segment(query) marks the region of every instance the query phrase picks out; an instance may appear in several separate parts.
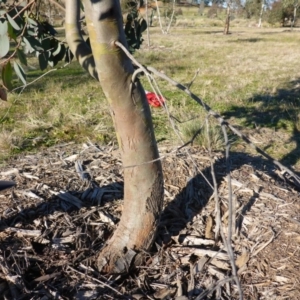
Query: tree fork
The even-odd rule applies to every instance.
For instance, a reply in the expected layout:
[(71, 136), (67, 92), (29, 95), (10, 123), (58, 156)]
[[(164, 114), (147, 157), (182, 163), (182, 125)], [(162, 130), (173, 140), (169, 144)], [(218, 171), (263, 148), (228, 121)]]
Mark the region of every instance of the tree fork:
[[(114, 234), (102, 250), (97, 259), (97, 266), (100, 271), (115, 273), (122, 273), (127, 271), (132, 264), (137, 265), (141, 263), (141, 254), (149, 250), (155, 238), (159, 218), (163, 203), (163, 175), (156, 142), (154, 134), (150, 109), (142, 86), (138, 80), (132, 81), (132, 76), (134, 69), (130, 60), (119, 47), (115, 46), (115, 41), (119, 41), (128, 48), (123, 28), (121, 9), (119, 0), (107, 0), (97, 1), (85, 0), (84, 2), (87, 25), (97, 74), (105, 95), (109, 102), (118, 140), (124, 171), (124, 208), (120, 222)], [(68, 25), (66, 25), (66, 33), (68, 37)], [(67, 15), (72, 11), (67, 8)], [(77, 52), (80, 57), (80, 52), (77, 47)], [(73, 31), (75, 27), (69, 26)], [(74, 42), (78, 42), (77, 37)]]

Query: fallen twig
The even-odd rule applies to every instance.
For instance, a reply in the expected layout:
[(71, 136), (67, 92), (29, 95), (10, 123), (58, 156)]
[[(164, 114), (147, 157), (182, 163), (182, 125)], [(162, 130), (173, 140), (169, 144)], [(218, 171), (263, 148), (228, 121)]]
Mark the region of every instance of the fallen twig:
[(101, 285), (110, 289), (119, 295), (124, 296), (124, 295), (114, 288), (108, 284), (87, 274), (81, 272), (75, 269), (70, 266), (67, 267), (67, 268), (83, 276), (84, 277), (86, 277), (100, 284)]

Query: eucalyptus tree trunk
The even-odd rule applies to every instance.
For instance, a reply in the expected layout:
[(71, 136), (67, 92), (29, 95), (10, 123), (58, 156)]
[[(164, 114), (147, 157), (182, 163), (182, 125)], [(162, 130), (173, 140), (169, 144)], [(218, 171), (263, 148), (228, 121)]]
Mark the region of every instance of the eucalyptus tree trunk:
[(168, 33), (170, 29), (173, 19), (175, 12), (176, 0), (173, 0), (172, 9), (171, 17), (169, 21), (169, 23), (166, 30), (166, 33)]
[(259, 28), (263, 27), (262, 26), (262, 18), (264, 10), (265, 4), (264, 0), (262, 2), (259, 18), (258, 27)]
[(125, 35), (123, 30), (122, 17), (119, 0), (84, 0), (85, 15), (91, 44), (91, 50), (86, 44), (81, 37), (78, 24), (79, 10), (79, 0), (66, 0), (66, 35), (69, 46), (83, 67), (95, 78), (99, 80), (105, 95), (110, 105), (116, 131), (124, 169), (124, 206), (121, 220), (114, 234), (101, 251), (97, 260), (98, 269), (105, 272), (119, 273), (126, 272), (130, 266), (139, 264), (142, 258), (142, 254), (150, 248), (155, 238), (156, 230), (163, 202), (163, 181), (162, 170), (153, 129), (151, 114), (143, 88), (138, 80), (132, 81), (133, 67), (131, 62), (121, 49), (114, 44), (117, 40), (127, 47)]
[(295, 4), (294, 6), (293, 15), (293, 19), (291, 23), (291, 31), (294, 27), (297, 15), (298, 4)]
[(160, 10), (159, 6), (161, 2), (161, 0), (159, 4), (158, 0), (155, 0), (156, 8), (157, 13), (159, 22), (160, 28), (163, 34), (164, 34), (166, 33), (164, 29), (163, 28), (161, 20)]
[(231, 4), (228, 0), (227, 2), (226, 17), (225, 21), (224, 34), (227, 34), (225, 35), (229, 34), (230, 23), (231, 11)]

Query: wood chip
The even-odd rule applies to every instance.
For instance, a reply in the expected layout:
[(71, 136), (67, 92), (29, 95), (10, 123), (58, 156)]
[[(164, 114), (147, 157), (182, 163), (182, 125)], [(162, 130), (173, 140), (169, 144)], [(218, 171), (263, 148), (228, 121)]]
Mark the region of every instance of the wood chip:
[(250, 256), (248, 252), (247, 251), (243, 251), (241, 255), (238, 256), (235, 262), (237, 267), (240, 268), (241, 268), (248, 263), (248, 262), (250, 258)]
[(170, 250), (173, 251), (176, 253), (185, 254), (193, 254), (200, 257), (206, 256), (206, 255), (212, 258), (216, 258), (224, 260), (228, 260), (228, 256), (227, 253), (209, 250), (203, 249), (184, 247), (174, 247)]
[(15, 175), (19, 174), (19, 170), (16, 168), (11, 168), (13, 169), (8, 169), (10, 170), (0, 172), (0, 175), (5, 177), (15, 174)]
[(57, 196), (64, 201), (65, 201), (77, 207), (77, 208), (81, 208), (82, 206), (82, 201), (76, 197), (72, 195), (68, 192), (66, 192), (60, 191), (60, 192)]
[(189, 236), (185, 236), (181, 235), (183, 236), (179, 236), (179, 240), (182, 245), (191, 245), (189, 246), (196, 245), (214, 245), (215, 243), (215, 241), (213, 240), (205, 239), (198, 237), (190, 235)]
[(18, 228), (9, 227), (5, 229), (5, 231), (10, 232), (14, 232), (21, 236), (35, 237), (39, 237), (41, 235), (41, 231), (39, 230), (30, 230)]
[(161, 289), (154, 293), (154, 297), (157, 299), (167, 299), (171, 297), (175, 294), (176, 290), (176, 288), (171, 288), (167, 287), (162, 289)]
[(23, 172), (21, 175), (25, 177), (25, 178), (39, 180), (39, 178), (38, 177), (26, 172)]
[(274, 279), (276, 282), (282, 283), (286, 283), (290, 282), (289, 278), (281, 276), (275, 276)]
[(78, 156), (78, 154), (74, 154), (74, 155), (69, 156), (63, 159), (66, 161), (68, 161), (73, 162), (77, 160)]
[(212, 240), (214, 238), (214, 234), (212, 229), (213, 227), (213, 218), (210, 216), (208, 216), (205, 229), (205, 238), (209, 240)]
[[(16, 181), (17, 188), (1, 192), (0, 223), (0, 295), (5, 294), (7, 299), (21, 298), (24, 290), (28, 298), (44, 299), (60, 299), (80, 297), (114, 299), (128, 295), (134, 295), (140, 299), (155, 299), (154, 292), (160, 292), (158, 296), (164, 299), (195, 298), (215, 287), (215, 292), (207, 296), (222, 299), (236, 299), (237, 292), (235, 283), (229, 277), (232, 271), (228, 254), (220, 249), (226, 249), (218, 235), (214, 236), (216, 217), (214, 195), (210, 186), (197, 171), (202, 170), (204, 176), (211, 173), (210, 157), (203, 148), (188, 148), (174, 151), (165, 145), (163, 165), (165, 185), (165, 199), (156, 241), (156, 252), (145, 253), (145, 264), (141, 265), (130, 280), (123, 281), (121, 276), (100, 274), (94, 268), (99, 250), (106, 244), (122, 214), (123, 206), (123, 172), (120, 156), (113, 156), (114, 145), (99, 148), (87, 142), (84, 149), (79, 145), (57, 146), (32, 155), (22, 155), (12, 158), (0, 171), (3, 179)], [(245, 299), (274, 299), (296, 299), (300, 293), (300, 289), (295, 282), (298, 274), (295, 268), (300, 262), (299, 243), (299, 192), (273, 174), (273, 170), (262, 159), (231, 152), (231, 173), (234, 190), (234, 200), (239, 228), (239, 235), (231, 239), (239, 277), (243, 276), (242, 287)], [(215, 171), (218, 185), (218, 194), (222, 207), (223, 220), (219, 225), (227, 236), (228, 202), (228, 193), (226, 181), (226, 169), (222, 156), (213, 154), (216, 158)], [(116, 265), (118, 270), (128, 268), (136, 256), (136, 251), (125, 249)], [(20, 274), (34, 274), (29, 290), (22, 276), (16, 277)], [(90, 182), (82, 181), (82, 176), (89, 174), (86, 170), (93, 172), (94, 180)], [(80, 165), (79, 176), (74, 166), (78, 160)], [(227, 282), (220, 284), (221, 277)], [(177, 293), (172, 294), (172, 289), (176, 289)], [(278, 235), (281, 231), (287, 234)]]

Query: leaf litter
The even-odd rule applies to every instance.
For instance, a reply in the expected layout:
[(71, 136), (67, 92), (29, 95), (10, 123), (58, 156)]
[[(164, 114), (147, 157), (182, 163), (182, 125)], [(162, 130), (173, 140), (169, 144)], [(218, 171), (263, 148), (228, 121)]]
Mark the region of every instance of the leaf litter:
[[(170, 146), (160, 147), (160, 153), (164, 156), (163, 163), (165, 186), (165, 200), (156, 240), (143, 265), (133, 270), (127, 275), (102, 275), (94, 267), (95, 257), (115, 230), (122, 213), (123, 181), (123, 171), (118, 151), (114, 145), (102, 147), (90, 143), (82, 145), (66, 144), (53, 147), (36, 154), (18, 156), (11, 159), (0, 170), (0, 180), (14, 180), (17, 184), (15, 188), (0, 192), (0, 299), (214, 299), (237, 299), (239, 295), (235, 283), (232, 279), (229, 257), (221, 239), (216, 233), (217, 215), (211, 174), (209, 153), (199, 147), (187, 147), (178, 151)], [(232, 153), (230, 157), (233, 195), (236, 218), (232, 241), (236, 264), (245, 299), (295, 299), (300, 297), (299, 273), (300, 259), (299, 247), (300, 241), (299, 193), (291, 183), (283, 180), (272, 165), (259, 157), (250, 156), (244, 153)], [(214, 153), (213, 158), (221, 210), (221, 227), (226, 236), (228, 232), (228, 190), (223, 153)]]

